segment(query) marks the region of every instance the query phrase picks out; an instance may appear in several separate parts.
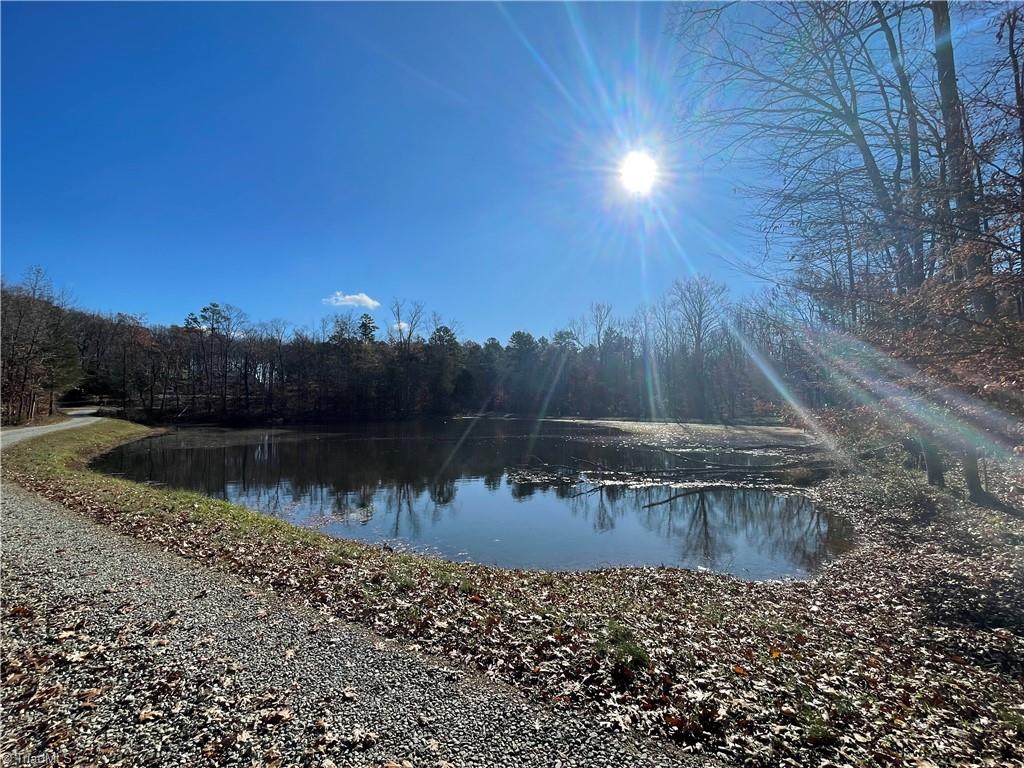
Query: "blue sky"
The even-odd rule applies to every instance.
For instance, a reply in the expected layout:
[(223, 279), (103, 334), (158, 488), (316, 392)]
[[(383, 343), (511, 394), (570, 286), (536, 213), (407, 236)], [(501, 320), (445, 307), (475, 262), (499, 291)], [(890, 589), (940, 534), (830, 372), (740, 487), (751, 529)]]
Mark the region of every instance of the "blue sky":
[[(142, 314), (153, 323), (177, 322), (212, 299), (242, 307), (253, 320), (281, 319), (307, 326), (336, 309), (322, 302), (327, 295), (364, 293), (383, 304), (373, 313), (384, 326), (392, 297), (416, 300), (458, 322), (463, 336), (506, 338), (519, 327), (546, 335), (599, 300), (626, 314), (693, 268), (713, 274), (741, 293), (751, 286), (719, 257), (759, 247), (733, 177), (698, 163), (699, 150), (676, 130), (680, 82), (665, 6), (616, 4), (22, 4), (2, 4), (3, 275), (11, 281), (37, 263), (84, 308)], [(627, 150), (647, 148), (665, 170), (652, 200), (633, 200), (621, 190), (615, 170)]]

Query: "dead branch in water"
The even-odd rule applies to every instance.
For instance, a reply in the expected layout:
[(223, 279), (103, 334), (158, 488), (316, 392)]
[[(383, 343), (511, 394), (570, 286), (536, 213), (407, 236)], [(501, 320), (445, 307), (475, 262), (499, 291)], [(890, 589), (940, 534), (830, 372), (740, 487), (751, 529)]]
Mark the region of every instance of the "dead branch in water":
[(643, 505), (643, 509), (651, 508), (667, 504), (684, 497), (702, 494), (709, 491), (717, 490), (721, 490), (721, 486), (704, 486), (699, 488), (689, 489), (673, 495), (665, 499)]

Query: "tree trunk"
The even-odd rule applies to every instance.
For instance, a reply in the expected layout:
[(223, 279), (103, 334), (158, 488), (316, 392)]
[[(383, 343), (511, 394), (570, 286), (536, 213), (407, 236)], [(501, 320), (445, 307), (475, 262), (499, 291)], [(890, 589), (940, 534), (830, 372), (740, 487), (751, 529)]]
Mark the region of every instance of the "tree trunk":
[(944, 467), (941, 455), (938, 450), (931, 436), (922, 434), (919, 438), (919, 442), (921, 447), (926, 469), (928, 485), (943, 488), (945, 487), (944, 475)]
[(850, 330), (856, 332), (858, 326), (857, 307), (857, 292), (855, 279), (853, 239), (849, 224), (845, 202), (839, 188), (838, 177), (834, 181), (835, 193), (839, 204), (841, 221), (843, 229), (846, 260), (847, 278), (849, 285), (848, 304), (849, 308)]
[[(1014, 88), (1015, 100), (1018, 118), (1018, 139), (1020, 143), (1019, 168), (1022, 180), (1018, 194), (1018, 211), (1019, 225), (1018, 259), (1021, 274), (1024, 274), (1024, 72), (1016, 50), (1016, 37), (1017, 25), (1020, 18), (1020, 11), (1017, 7), (1010, 11), (1006, 21), (1008, 33), (1008, 51), (1014, 82)], [(1018, 309), (1020, 316), (1024, 317), (1024, 295), (1018, 295)], [(1013, 271), (1012, 258), (1009, 271)]]
[(972, 444), (965, 448), (963, 461), (964, 467), (964, 474), (970, 501), (981, 504), (986, 503), (988, 496), (983, 487), (980, 479), (977, 447)]
[(249, 375), (249, 355), (247, 351), (244, 358), (243, 367), (244, 402), (245, 413), (248, 414), (250, 410), (250, 398)]
[(911, 244), (913, 259), (905, 276), (907, 288), (918, 288), (924, 281), (924, 251), (921, 162), (917, 106), (910, 79), (903, 64), (902, 58), (896, 40), (881, 3), (876, 0), (873, 4), (877, 18), (886, 40), (891, 62), (897, 75), (901, 97), (907, 112), (907, 125), (911, 170), (910, 213), (912, 233)]
[[(938, 82), (952, 195), (956, 202), (954, 217), (955, 230), (953, 238), (959, 240), (977, 241), (980, 233), (980, 217), (978, 212), (971, 156), (966, 137), (963, 110), (958, 88), (948, 4), (945, 0), (933, 0), (930, 4), (933, 21)], [(996, 309), (995, 295), (985, 286), (976, 286), (971, 293), (975, 310), (987, 318), (993, 317)], [(965, 266), (968, 280), (991, 270), (981, 248), (976, 246), (969, 248)]]

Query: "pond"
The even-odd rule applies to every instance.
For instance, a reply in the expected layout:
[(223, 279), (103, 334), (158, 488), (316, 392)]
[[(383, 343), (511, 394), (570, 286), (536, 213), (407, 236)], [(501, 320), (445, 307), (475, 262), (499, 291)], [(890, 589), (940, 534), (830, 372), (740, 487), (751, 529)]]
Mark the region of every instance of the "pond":
[[(777, 494), (756, 488), (718, 488), (697, 493), (669, 485), (636, 489), (555, 482), (520, 482), (509, 472), (529, 463), (562, 466), (586, 464), (630, 471), (679, 466), (669, 453), (623, 441), (618, 430), (577, 423), (495, 419), (457, 420), (375, 424), (333, 429), (224, 429), (186, 428), (125, 445), (95, 460), (94, 468), (135, 480), (202, 492), (338, 537), (392, 545), (448, 558), (514, 568), (569, 570), (631, 565), (661, 565), (710, 569), (752, 579), (808, 576), (822, 563), (849, 548), (853, 533), (848, 523), (817, 509), (805, 496)], [(706, 455), (712, 459), (754, 465), (778, 459), (733, 452)], [(698, 466), (702, 453), (687, 451), (687, 460)]]

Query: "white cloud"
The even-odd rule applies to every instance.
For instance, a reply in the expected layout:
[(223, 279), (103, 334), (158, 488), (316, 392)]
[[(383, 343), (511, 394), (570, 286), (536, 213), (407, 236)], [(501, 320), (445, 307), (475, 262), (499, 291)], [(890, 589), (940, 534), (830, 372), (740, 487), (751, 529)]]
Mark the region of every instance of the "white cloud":
[(365, 293), (345, 294), (340, 291), (335, 291), (333, 294), (323, 299), (322, 303), (337, 307), (346, 306), (354, 306), (363, 307), (369, 309), (375, 309), (380, 306), (380, 302), (370, 297)]
[(396, 331), (404, 332), (408, 331), (410, 327), (409, 324), (403, 321), (401, 321), (392, 325), (392, 329)]

